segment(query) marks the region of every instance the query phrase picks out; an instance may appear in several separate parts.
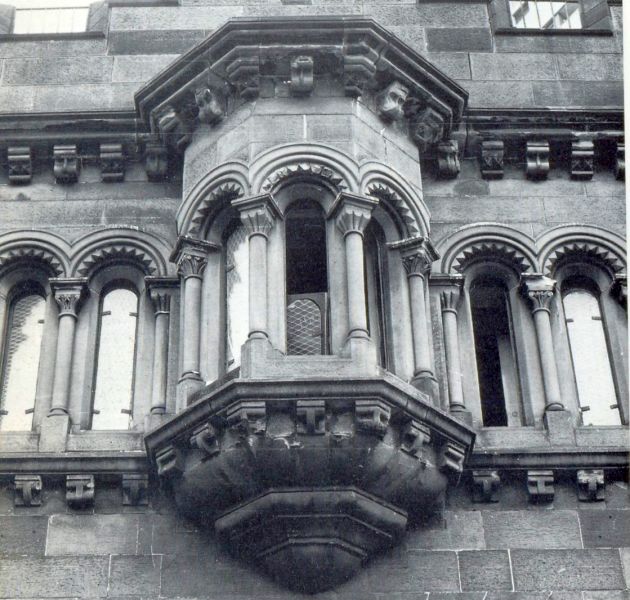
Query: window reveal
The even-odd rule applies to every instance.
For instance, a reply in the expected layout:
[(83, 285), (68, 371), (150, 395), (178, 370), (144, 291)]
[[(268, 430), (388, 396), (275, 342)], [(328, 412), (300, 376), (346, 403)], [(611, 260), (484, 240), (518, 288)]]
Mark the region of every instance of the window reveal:
[(247, 234), (244, 226), (239, 224), (229, 236), (225, 244), (226, 302), (226, 369), (230, 370), (239, 366), (241, 357), (241, 346), (247, 340), (249, 329), (249, 260)]

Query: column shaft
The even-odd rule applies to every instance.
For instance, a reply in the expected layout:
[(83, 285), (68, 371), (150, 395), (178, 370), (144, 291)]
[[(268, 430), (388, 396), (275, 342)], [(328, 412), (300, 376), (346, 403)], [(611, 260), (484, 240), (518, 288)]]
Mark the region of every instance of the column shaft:
[(345, 236), (348, 306), (349, 331), (348, 337), (368, 337), (365, 289), (365, 279), (363, 235), (357, 231), (348, 231)]
[(260, 337), (268, 337), (267, 324), (267, 236), (261, 233), (251, 233), (249, 239), (249, 338)]
[(201, 293), (202, 281), (200, 276), (194, 275), (189, 275), (184, 278), (184, 296), (183, 351), (182, 378), (188, 376), (200, 377), (200, 368), (199, 364), (200, 350), (200, 327), (201, 305)]
[(563, 407), (559, 384), (558, 374), (553, 347), (550, 318), (549, 312), (545, 309), (536, 309), (533, 313), (538, 343), (539, 352), (544, 385), (546, 397), (546, 410), (561, 410)]
[(408, 278), (411, 309), (412, 334), (414, 355), (414, 377), (426, 374), (433, 375), (430, 350), (429, 346), (431, 338), (428, 333), (426, 318), (426, 306), (424, 278), (420, 273), (411, 273)]
[(168, 370), (168, 342), (169, 320), (169, 313), (165, 311), (155, 313), (155, 322), (153, 370), (151, 412), (157, 414), (164, 414), (166, 411), (167, 376)]
[(68, 313), (62, 313), (59, 318), (59, 323), (56, 354), (56, 358), (52, 399), (52, 404), (50, 414), (68, 414), (68, 409), (71, 371), (72, 365), (74, 340), (76, 321), (76, 316)]
[(443, 309), (442, 313), (444, 334), (444, 338), (447, 369), (447, 376), (449, 391), (449, 406), (451, 411), (454, 412), (465, 410), (462, 383), (462, 378), (457, 325), (457, 312), (453, 309)]

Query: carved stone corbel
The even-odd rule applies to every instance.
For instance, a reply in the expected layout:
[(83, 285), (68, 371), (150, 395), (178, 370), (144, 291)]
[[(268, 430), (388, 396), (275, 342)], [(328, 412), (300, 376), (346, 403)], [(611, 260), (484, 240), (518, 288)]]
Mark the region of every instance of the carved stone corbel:
[(100, 151), (101, 177), (103, 182), (120, 182), (124, 180), (125, 170), (125, 166), (123, 148), (122, 144), (100, 144)]
[(34, 475), (15, 475), (14, 480), (14, 505), (27, 507), (36, 506), (40, 506), (42, 502), (42, 480), (40, 476)]
[(267, 414), (265, 401), (240, 401), (229, 407), (226, 415), (226, 419), (228, 426), (233, 428), (243, 435), (258, 434), (263, 434), (266, 430), (266, 418)]
[(289, 88), (292, 95), (299, 96), (305, 96), (312, 93), (314, 86), (314, 62), (312, 56), (301, 55), (293, 58), (290, 64), (290, 77)]
[(206, 459), (210, 458), (219, 454), (220, 452), (220, 447), (218, 439), (217, 432), (212, 424), (207, 423), (194, 430), (190, 440), (190, 446), (203, 451), (206, 455)]
[(155, 121), (157, 130), (161, 138), (166, 145), (171, 146), (179, 150), (183, 150), (190, 141), (192, 137), (191, 125), (181, 112), (170, 106), (164, 106), (156, 116)]
[(577, 473), (578, 495), (579, 500), (588, 502), (601, 501), (605, 500), (605, 478), (603, 469), (590, 469), (586, 470), (579, 470)]
[(473, 482), (473, 502), (482, 503), (494, 503), (498, 502), (498, 492), (500, 488), (500, 477), (498, 471), (494, 470), (477, 470), (472, 472)]
[(534, 503), (545, 503), (553, 501), (555, 493), (554, 484), (554, 474), (552, 470), (531, 470), (527, 472), (527, 489), (530, 501)]
[(223, 94), (215, 88), (203, 87), (195, 90), (195, 101), (199, 110), (198, 117), (199, 121), (206, 124), (213, 125), (222, 120), (225, 115), (225, 110), (226, 100)]
[(140, 473), (124, 473), (122, 479), (123, 505), (134, 506), (144, 506), (148, 505), (148, 475)]
[(239, 56), (226, 66), (226, 75), (229, 82), (236, 88), (237, 92), (241, 98), (248, 99), (254, 98), (258, 95), (260, 86), (260, 75), (259, 54), (252, 56)]
[(501, 179), (504, 175), (504, 142), (500, 140), (486, 140), (481, 142), (481, 150), (480, 163), (481, 173), (484, 178), (491, 179)]
[(526, 175), (529, 179), (536, 180), (546, 179), (550, 170), (549, 157), (549, 143), (545, 141), (528, 141), (526, 145)]
[(183, 455), (180, 449), (173, 445), (169, 445), (161, 449), (156, 453), (155, 460), (157, 467), (157, 473), (159, 477), (163, 477), (168, 479), (172, 479), (181, 475), (184, 470), (184, 466)]
[(361, 96), (371, 83), (376, 73), (376, 63), (379, 58), (378, 53), (372, 48), (357, 44), (354, 45), (350, 44), (345, 49), (343, 60), (344, 87), (346, 96), (356, 97)]
[(616, 179), (623, 180), (625, 177), (625, 143), (617, 143), (614, 171)]
[(159, 182), (164, 180), (166, 176), (168, 168), (168, 150), (160, 143), (147, 143), (145, 150), (145, 169), (149, 182)]
[(443, 115), (433, 108), (428, 106), (417, 113), (411, 118), (410, 125), (410, 134), (414, 142), (418, 147), (420, 153), (423, 154), (433, 145), (443, 138), (444, 132), (444, 128), (445, 124)]
[(592, 140), (576, 140), (572, 142), (571, 161), (571, 176), (576, 179), (587, 180), (593, 178), (594, 152), (594, 145)]
[(450, 440), (445, 440), (442, 445), (438, 457), (438, 467), (441, 472), (446, 474), (452, 481), (457, 482), (463, 473), (463, 469), (466, 456), (466, 448), (459, 444)]
[(66, 501), (69, 506), (73, 508), (85, 508), (93, 504), (94, 498), (95, 486), (94, 475), (66, 475)]
[(376, 107), (378, 115), (384, 120), (390, 122), (402, 120), (404, 116), (404, 105), (409, 93), (409, 89), (398, 81), (393, 81), (383, 90), (376, 96)]
[(53, 169), (54, 175), (57, 183), (65, 184), (77, 182), (80, 168), (80, 158), (79, 158), (76, 145), (71, 144), (69, 145), (54, 145), (53, 152), (54, 164)]
[(297, 427), (297, 433), (316, 435), (323, 435), (326, 431), (326, 409), (324, 400), (298, 400), (296, 407)]
[(382, 438), (386, 433), (391, 417), (391, 407), (382, 401), (377, 399), (369, 399), (365, 400), (355, 400), (355, 419), (356, 429), (364, 432), (374, 434)]
[(422, 446), (429, 443), (431, 439), (431, 431), (426, 425), (418, 421), (412, 420), (403, 426), (401, 433), (401, 443), (400, 447), (403, 452), (419, 459), (422, 453)]
[(31, 148), (28, 146), (17, 146), (7, 148), (8, 166), (8, 179), (11, 184), (21, 184), (30, 183), (32, 176), (32, 163)]
[(437, 151), (438, 173), (439, 177), (446, 179), (456, 178), (460, 171), (460, 167), (458, 142), (453, 140), (437, 143)]

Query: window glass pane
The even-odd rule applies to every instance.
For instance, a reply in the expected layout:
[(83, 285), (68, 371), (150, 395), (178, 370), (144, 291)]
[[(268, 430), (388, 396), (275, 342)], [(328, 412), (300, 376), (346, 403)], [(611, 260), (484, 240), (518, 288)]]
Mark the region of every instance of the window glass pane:
[(598, 300), (594, 295), (585, 290), (573, 290), (565, 295), (563, 301), (572, 357), (580, 407), (589, 409), (582, 412), (583, 425), (617, 425), (621, 423), (619, 411), (616, 407), (617, 401)]
[(560, 2), (540, 0), (525, 1), (509, 0), (509, 6), (512, 23), (515, 28), (550, 29), (578, 29), (582, 28), (579, 2)]
[(514, 0), (510, 0), (510, 9), (513, 25), (518, 28), (539, 28), (538, 14), (536, 8), (535, 2), (520, 1)]
[[(32, 410), (34, 406), (45, 309), (45, 300), (36, 293), (18, 298), (12, 305), (9, 319), (0, 405), (8, 414), (0, 416), (0, 431), (30, 430), (32, 425)], [(24, 413), (29, 409), (29, 414)]]
[(100, 324), (92, 428), (100, 430), (129, 429), (131, 422), (132, 394), (138, 301), (136, 294), (128, 289), (118, 288), (108, 292), (103, 299)]
[(241, 346), (247, 339), (249, 327), (249, 261), (247, 237), (244, 226), (239, 225), (229, 237), (226, 243), (226, 300), (227, 304), (226, 317), (226, 339), (227, 343), (226, 354), (227, 369), (230, 370), (240, 365), (241, 351)]

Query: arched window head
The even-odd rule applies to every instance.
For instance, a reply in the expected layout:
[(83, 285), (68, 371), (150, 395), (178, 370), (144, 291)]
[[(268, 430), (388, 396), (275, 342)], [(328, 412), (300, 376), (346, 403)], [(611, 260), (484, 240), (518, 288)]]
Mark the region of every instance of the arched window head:
[(518, 375), (511, 328), (508, 291), (504, 283), (498, 279), (481, 277), (475, 280), (470, 289), (470, 301), (472, 316), (483, 422), (483, 426), (506, 426), (508, 422), (508, 408), (518, 404)]
[(317, 203), (309, 200), (298, 200), (290, 205), (285, 214), (286, 254), (287, 324), (287, 353), (291, 355), (309, 355), (326, 354), (328, 350), (327, 327), (328, 297), (328, 282), (325, 221), (322, 209)]
[(45, 301), (43, 293), (32, 286), (27, 286), (12, 299), (9, 310), (7, 333), (3, 350), (3, 358), (2, 379), (0, 393), (0, 431), (27, 431), (31, 429), (35, 402), (37, 380), (44, 325)]
[(578, 398), (583, 425), (621, 425), (621, 417), (611, 367), (604, 327), (602, 319), (598, 295), (594, 287), (589, 281), (581, 279), (572, 279), (563, 286), (563, 304), (566, 321), (574, 373), (578, 394)]
[(241, 351), (241, 346), (247, 339), (249, 327), (249, 260), (247, 236), (244, 226), (239, 223), (228, 236), (224, 244), (225, 250), (226, 322), (226, 367), (228, 371), (240, 365)]
[(99, 430), (120, 430), (129, 429), (131, 424), (138, 303), (138, 295), (127, 286), (117, 285), (106, 290), (102, 297), (100, 310), (93, 406), (92, 429)]

